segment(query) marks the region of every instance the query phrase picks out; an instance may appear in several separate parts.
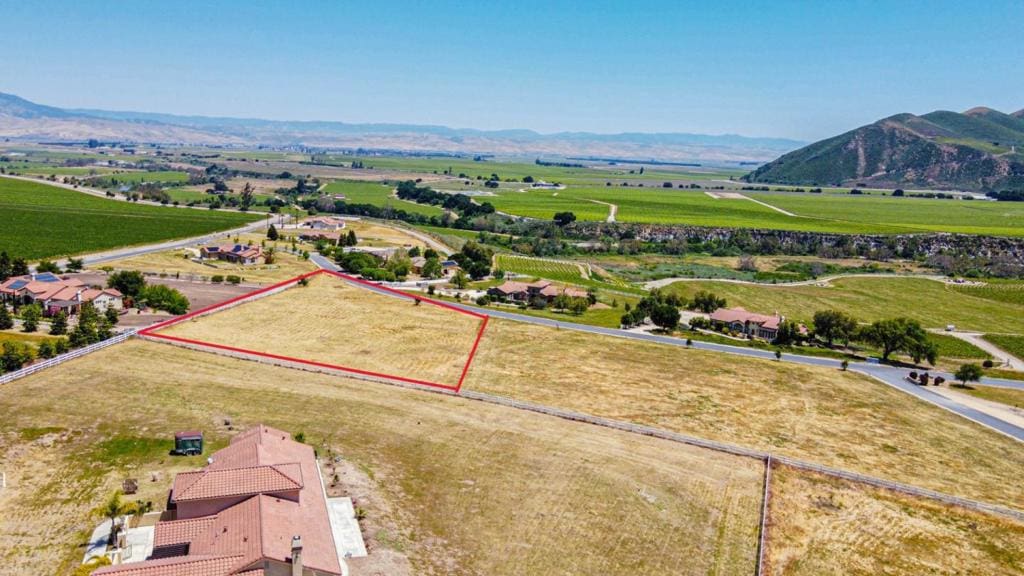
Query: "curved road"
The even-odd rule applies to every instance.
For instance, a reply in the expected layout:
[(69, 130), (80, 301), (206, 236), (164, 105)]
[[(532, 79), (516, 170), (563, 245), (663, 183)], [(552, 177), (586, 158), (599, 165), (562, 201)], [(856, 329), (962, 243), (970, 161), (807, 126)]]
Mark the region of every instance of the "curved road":
[[(890, 366), (865, 362), (851, 362), (847, 369), (867, 375), (895, 388), (1015, 439), (1024, 442), (1024, 429), (988, 414), (964, 405), (936, 393), (925, 387), (910, 383), (905, 378), (909, 370)], [(608, 336), (639, 340), (686, 348), (685, 340), (674, 337), (559, 321), (488, 308), (483, 312), (490, 316), (514, 321)], [(692, 348), (770, 360), (775, 360), (774, 351), (748, 348), (714, 343), (693, 341)], [(836, 359), (784, 353), (782, 360), (799, 364), (840, 369), (841, 361)], [(983, 378), (981, 384), (1024, 390), (1024, 381), (988, 378)], [(318, 253), (310, 257), (321, 268), (339, 271), (338, 267)], [(452, 302), (454, 306), (479, 313), (481, 308)], [(951, 375), (933, 370), (932, 375), (940, 375), (951, 381), (955, 379)], [(382, 289), (383, 294), (390, 294)]]

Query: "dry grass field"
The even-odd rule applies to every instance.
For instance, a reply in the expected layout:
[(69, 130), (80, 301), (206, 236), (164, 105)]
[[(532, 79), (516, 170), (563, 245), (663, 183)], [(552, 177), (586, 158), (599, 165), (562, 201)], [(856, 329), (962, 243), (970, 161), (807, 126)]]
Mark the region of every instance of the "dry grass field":
[(199, 256), (198, 247), (172, 250), (130, 257), (103, 263), (102, 267), (112, 267), (118, 270), (137, 270), (148, 273), (208, 278), (214, 275), (239, 275), (246, 283), (269, 284), (283, 281), (316, 269), (316, 265), (309, 261), (283, 251), (290, 246), (285, 242), (268, 242), (264, 234), (242, 234), (224, 238), (221, 242), (230, 243), (236, 238), (243, 244), (251, 242), (258, 245), (266, 240), (266, 248), (276, 247), (275, 262), (271, 264), (240, 265), (223, 261), (209, 260), (202, 264), (190, 260)]
[(754, 570), (762, 469), (756, 462), (673, 443), (458, 398), (271, 366), (135, 339), (5, 386), (0, 400), (0, 468), (7, 472), (9, 487), (0, 492), (0, 574), (38, 573), (39, 565), (62, 575), (81, 559), (83, 539), (102, 518), (92, 513), (126, 476), (139, 478), (145, 497), (161, 505), (175, 470), (199, 465), (197, 461), (167, 457), (174, 430), (202, 428), (216, 448), (226, 442), (225, 417), (240, 429), (260, 422), (302, 433), (325, 455), (341, 455), (370, 487), (355, 503), (366, 510), (370, 554), (408, 562), (408, 569), (382, 572), (387, 574), (546, 575), (577, 574), (751, 574)]
[(1019, 478), (1024, 467), (1024, 449), (1015, 441), (861, 375), (837, 370), (752, 359), (491, 319), (464, 387), (477, 390), (756, 448), (967, 497), (1024, 508), (1024, 485)]
[(893, 492), (865, 487), (826, 477), (798, 472), (786, 467), (777, 467), (773, 474), (767, 574), (780, 576), (863, 575), (893, 574), (951, 576), (965, 575), (1008, 576), (1024, 573), (1024, 524), (927, 501), (913, 499)]
[(161, 332), (169, 335), (338, 365), (455, 386), (458, 381), (480, 327), (481, 319), (426, 303), (416, 306), (411, 299), (386, 296), (329, 275), (318, 275), (311, 278), (308, 286), (301, 286), (230, 309), (173, 326)]

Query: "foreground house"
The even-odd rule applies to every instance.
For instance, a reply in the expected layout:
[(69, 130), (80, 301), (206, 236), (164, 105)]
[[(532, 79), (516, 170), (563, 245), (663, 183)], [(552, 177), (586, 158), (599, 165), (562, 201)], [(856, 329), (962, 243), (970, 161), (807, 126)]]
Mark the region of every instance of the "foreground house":
[(507, 281), (497, 287), (493, 287), (488, 290), (488, 295), (496, 299), (517, 302), (527, 302), (536, 297), (542, 298), (549, 303), (562, 294), (576, 298), (585, 298), (589, 295), (584, 291), (569, 287), (558, 287), (547, 281), (542, 280), (531, 283), (526, 283), (511, 281)]
[(304, 219), (300, 225), (313, 230), (330, 231), (336, 231), (344, 229), (346, 226), (345, 220), (339, 217), (323, 216)]
[(261, 247), (248, 245), (236, 244), (227, 244), (223, 245), (215, 245), (203, 246), (200, 250), (201, 257), (205, 259), (216, 259), (245, 265), (258, 263), (258, 259), (263, 255)]
[(91, 303), (101, 313), (109, 309), (120, 310), (124, 308), (124, 297), (118, 290), (111, 288), (92, 288), (76, 278), (63, 278), (51, 273), (12, 277), (0, 284), (0, 301), (18, 305), (37, 303), (42, 307), (44, 314), (51, 316), (63, 311), (69, 315), (77, 314), (84, 303)]
[(333, 535), (326, 497), (313, 447), (294, 441), (288, 433), (261, 425), (233, 437), (228, 447), (213, 453), (206, 468), (176, 475), (168, 500), (168, 513), (173, 519), (158, 522), (155, 527), (152, 555), (144, 561), (101, 568), (93, 575), (144, 576), (273, 576), (337, 576), (343, 573)]
[[(713, 327), (717, 329), (726, 328), (731, 331), (739, 333), (751, 338), (758, 338), (771, 341), (777, 337), (780, 325), (785, 321), (785, 317), (778, 314), (766, 315), (750, 312), (741, 307), (733, 308), (719, 308), (708, 317)], [(807, 334), (806, 327), (800, 324), (799, 328), (802, 334)]]

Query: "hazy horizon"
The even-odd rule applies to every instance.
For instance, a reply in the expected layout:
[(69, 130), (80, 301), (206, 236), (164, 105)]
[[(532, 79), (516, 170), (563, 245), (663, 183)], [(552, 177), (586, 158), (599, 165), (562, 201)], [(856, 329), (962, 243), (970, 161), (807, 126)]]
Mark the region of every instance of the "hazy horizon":
[[(938, 1), (921, 8), (902, 3), (854, 3), (842, 6), (791, 3), (737, 4), (704, 9), (664, 2), (622, 5), (614, 3), (517, 4), (513, 7), (391, 3), (365, 7), (329, 2), (266, 6), (240, 2), (127, 5), (116, 3), (41, 2), (6, 6), (0, 32), (2, 90), (35, 102), (56, 107), (275, 120), (433, 125), (482, 130), (531, 130), (541, 133), (684, 133), (818, 140), (899, 112), (924, 113), (937, 109), (962, 111), (980, 104), (1010, 113), (1024, 107), (1024, 49), (1017, 39), (1024, 3), (990, 3), (980, 7)], [(61, 16), (60, 30), (50, 23), (54, 13)]]

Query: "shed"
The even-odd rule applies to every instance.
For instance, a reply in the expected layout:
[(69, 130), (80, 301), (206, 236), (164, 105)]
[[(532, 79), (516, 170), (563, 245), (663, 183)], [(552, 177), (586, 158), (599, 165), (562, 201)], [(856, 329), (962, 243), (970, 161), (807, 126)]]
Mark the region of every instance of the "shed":
[(180, 455), (197, 455), (203, 453), (203, 433), (200, 431), (184, 431), (175, 433), (175, 444), (174, 453)]

